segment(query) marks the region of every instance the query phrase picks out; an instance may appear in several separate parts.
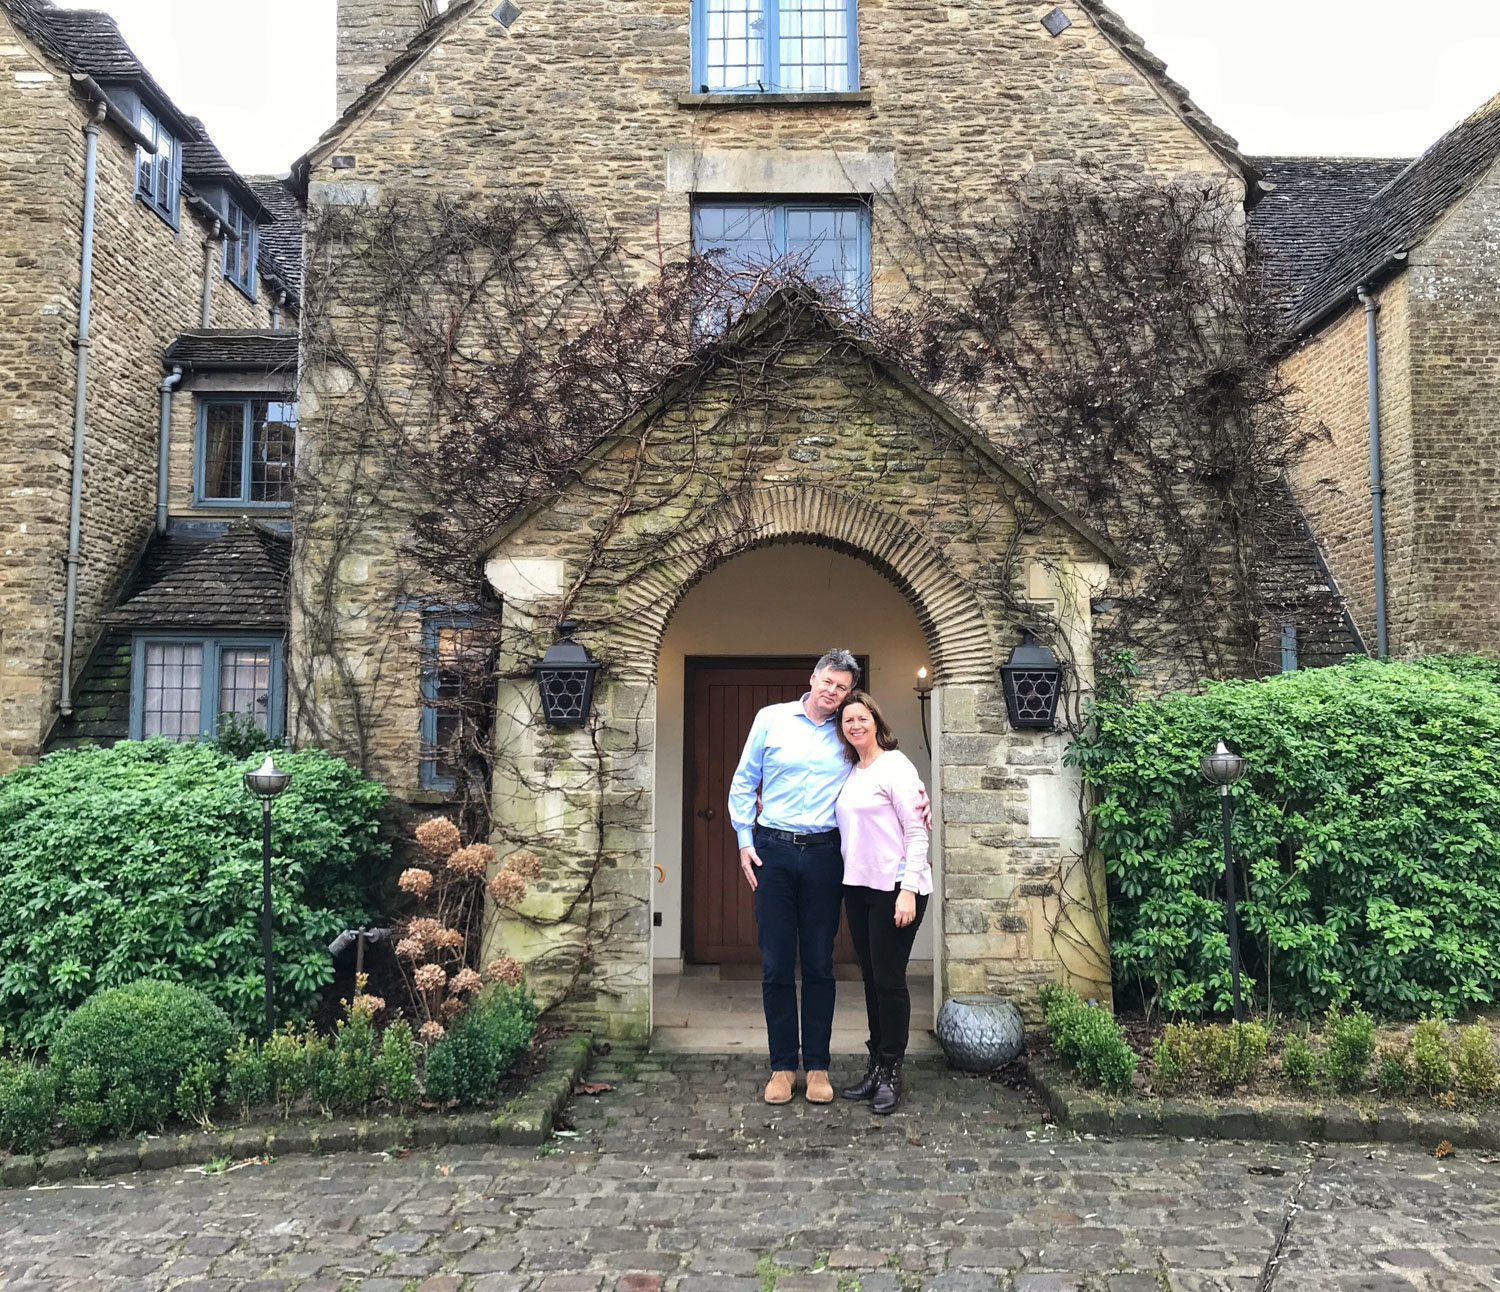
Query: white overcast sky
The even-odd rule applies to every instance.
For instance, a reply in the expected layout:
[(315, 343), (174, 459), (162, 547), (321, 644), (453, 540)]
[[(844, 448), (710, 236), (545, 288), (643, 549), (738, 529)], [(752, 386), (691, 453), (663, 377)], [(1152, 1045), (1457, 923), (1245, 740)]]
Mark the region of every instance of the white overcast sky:
[[(1210, 116), (1251, 154), (1413, 156), (1500, 89), (1500, 0), (1203, 0), (1112, 0), (1112, 4)], [(283, 172), (333, 119), (334, 0), (254, 0), (249, 5), (217, 0), (61, 0), (67, 7), (104, 9), (116, 17), (133, 48), (184, 110), (202, 118), (230, 162), (245, 173)]]

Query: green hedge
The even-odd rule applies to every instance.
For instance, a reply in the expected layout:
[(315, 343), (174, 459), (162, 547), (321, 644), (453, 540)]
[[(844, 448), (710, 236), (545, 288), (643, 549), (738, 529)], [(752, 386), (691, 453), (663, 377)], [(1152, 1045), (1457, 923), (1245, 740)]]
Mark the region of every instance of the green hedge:
[(1189, 1015), (1227, 1010), (1231, 996), (1223, 918), (1222, 840), (1219, 795), (1198, 775), (1198, 761), (1224, 737), (1247, 757), (1247, 777), (1234, 789), (1234, 839), (1247, 990), (1277, 1008), (1309, 1014), (1346, 999), (1386, 1018), (1446, 1012), (1495, 1001), (1500, 987), (1500, 662), (1466, 657), (1434, 657), (1409, 663), (1356, 660), (1336, 668), (1305, 670), (1262, 681), (1211, 684), (1203, 694), (1136, 702), (1112, 700), (1098, 704), (1091, 732), (1074, 743), (1069, 755), (1098, 796), (1092, 815), (1109, 878), (1111, 937), (1117, 980), (1125, 996)]
[[(97, 990), (147, 977), (187, 983), (204, 991), (241, 1028), (256, 1030), (262, 1020), (260, 807), (240, 781), (247, 764), (212, 746), (155, 740), (62, 752), (0, 778), (0, 1024), (12, 1045), (44, 1048), (64, 1016)], [(278, 1016), (304, 1015), (334, 972), (326, 945), (338, 931), (369, 920), (362, 881), (368, 865), (381, 855), (377, 816), (386, 792), (352, 767), (317, 750), (277, 755), (294, 782), (275, 805), (273, 862)]]

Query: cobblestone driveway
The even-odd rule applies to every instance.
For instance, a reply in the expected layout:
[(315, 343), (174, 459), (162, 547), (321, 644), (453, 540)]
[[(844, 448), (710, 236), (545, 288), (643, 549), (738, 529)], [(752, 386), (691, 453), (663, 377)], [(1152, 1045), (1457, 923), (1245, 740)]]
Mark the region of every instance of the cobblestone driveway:
[(756, 1100), (760, 1072), (745, 1060), (610, 1058), (591, 1074), (615, 1089), (574, 1103), (575, 1133), (542, 1151), (480, 1147), (416, 1151), (405, 1157), (290, 1158), (212, 1176), (179, 1172), (0, 1194), (0, 1287), (56, 1292), (570, 1292), (763, 1292), (773, 1275), (778, 1292), (1054, 1292), (1150, 1292), (1219, 1289), (1424, 1289), (1434, 1292), (1500, 1287), (1500, 1167), (1465, 1153), (1441, 1163), (1406, 1148), (1274, 1146), (1163, 1141), (1076, 1141), (1046, 1129), (1028, 1095), (922, 1063), (913, 1074), (916, 1090), (899, 1115), (882, 1121), (853, 1106), (767, 1108)]

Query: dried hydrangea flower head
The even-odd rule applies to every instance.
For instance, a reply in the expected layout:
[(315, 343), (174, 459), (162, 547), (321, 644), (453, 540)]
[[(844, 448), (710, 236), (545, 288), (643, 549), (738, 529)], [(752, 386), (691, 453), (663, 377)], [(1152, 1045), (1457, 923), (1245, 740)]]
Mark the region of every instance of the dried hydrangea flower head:
[(433, 937), (433, 943), (437, 948), (450, 950), (462, 948), (465, 942), (464, 934), (460, 930), (449, 928), (443, 928)]
[(477, 843), (458, 849), (449, 856), (446, 864), (449, 869), (463, 877), (473, 879), (483, 878), (495, 858), (495, 851), (489, 844)]
[(450, 1022), (465, 1009), (465, 1003), (461, 998), (449, 995), (439, 1006), (439, 1013), (444, 1020)]
[(441, 990), (447, 983), (447, 973), (442, 967), (436, 964), (428, 963), (417, 968), (414, 974), (414, 980), (418, 989), (424, 992)]
[(433, 856), (444, 859), (459, 848), (462, 841), (460, 833), (456, 825), (446, 817), (435, 817), (424, 821), (416, 827), (415, 836), (418, 843)]
[(406, 931), (406, 936), (417, 940), (425, 946), (434, 945), (438, 937), (443, 931), (444, 927), (439, 920), (429, 917), (420, 917), (410, 921)]
[(479, 973), (471, 968), (465, 967), (457, 972), (450, 981), (448, 987), (450, 994), (455, 995), (460, 995), (477, 991), (482, 985), (482, 979)]
[(350, 1014), (363, 1013), (373, 1017), (383, 1011), (386, 1007), (386, 1001), (381, 997), (366, 993), (362, 993), (355, 996), (350, 1004)]
[(507, 868), (499, 871), (491, 878), (486, 886), (486, 891), (492, 901), (500, 905), (512, 905), (524, 898), (526, 894), (526, 883), (519, 874)]
[(446, 1029), (438, 1021), (429, 1021), (422, 1024), (417, 1033), (418, 1039), (425, 1043), (433, 1043), (443, 1038), (446, 1034)]
[(519, 961), (509, 956), (503, 956), (493, 960), (487, 965), (484, 975), (487, 981), (504, 983), (510, 986), (519, 985), (523, 975), (523, 967)]
[(541, 864), (535, 853), (524, 848), (509, 854), (504, 860), (504, 867), (514, 872), (530, 882), (541, 878)]
[(403, 870), (398, 880), (398, 885), (401, 890), (419, 897), (425, 897), (431, 890), (436, 879), (431, 871), (417, 866)]
[(422, 958), (425, 953), (424, 945), (420, 939), (410, 937), (406, 937), (399, 940), (396, 947), (396, 953), (399, 957), (410, 960), (416, 960)]

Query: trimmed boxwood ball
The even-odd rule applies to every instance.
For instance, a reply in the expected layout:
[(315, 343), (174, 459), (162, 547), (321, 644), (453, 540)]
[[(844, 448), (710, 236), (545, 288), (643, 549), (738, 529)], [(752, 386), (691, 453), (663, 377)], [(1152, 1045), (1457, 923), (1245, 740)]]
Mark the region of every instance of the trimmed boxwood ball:
[(183, 1075), (197, 1064), (209, 1065), (217, 1076), (237, 1035), (227, 1016), (201, 992), (181, 984), (146, 979), (96, 993), (65, 1019), (54, 1039), (50, 1054), (53, 1069), (62, 1075), (64, 1116), (70, 1123), (91, 1121), (106, 1133), (118, 1135), (159, 1128), (174, 1111), (174, 1100)]

